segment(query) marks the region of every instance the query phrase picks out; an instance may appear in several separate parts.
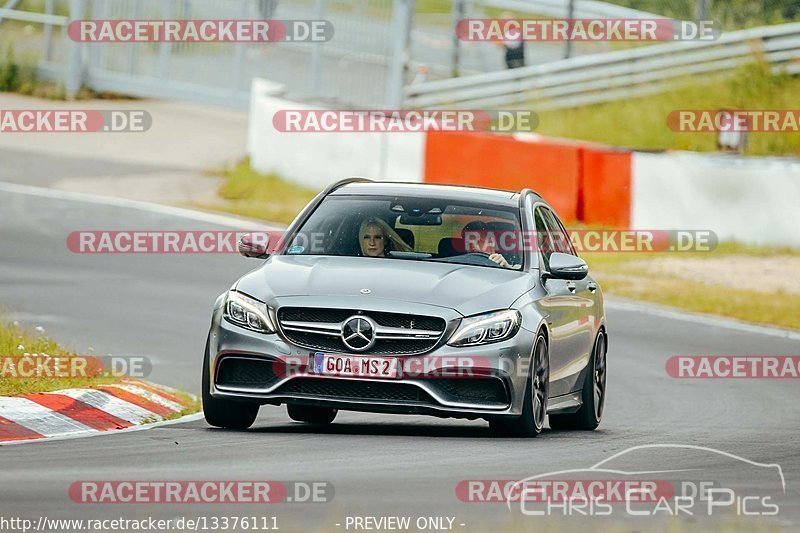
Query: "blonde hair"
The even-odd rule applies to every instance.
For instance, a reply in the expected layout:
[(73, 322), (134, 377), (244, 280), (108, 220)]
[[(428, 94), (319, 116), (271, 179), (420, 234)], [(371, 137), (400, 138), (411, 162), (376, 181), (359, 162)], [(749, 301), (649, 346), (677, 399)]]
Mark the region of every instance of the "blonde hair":
[(374, 226), (380, 229), (385, 239), (385, 251), (397, 251), (410, 252), (414, 249), (407, 244), (391, 226), (382, 219), (375, 217), (371, 217), (364, 220), (359, 227), (359, 244), (362, 254), (366, 255), (364, 240), (364, 236), (366, 232), (367, 227)]

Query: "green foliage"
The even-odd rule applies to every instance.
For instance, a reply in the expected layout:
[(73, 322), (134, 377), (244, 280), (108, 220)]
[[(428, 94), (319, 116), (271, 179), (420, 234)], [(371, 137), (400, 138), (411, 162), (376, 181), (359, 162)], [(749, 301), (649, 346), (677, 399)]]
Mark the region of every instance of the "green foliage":
[[(757, 26), (786, 23), (800, 20), (800, 0), (707, 0), (710, 18), (720, 23), (723, 29), (731, 30)], [(606, 0), (612, 3), (635, 9), (669, 17), (686, 20), (695, 19), (697, 15), (697, 0)]]
[(14, 50), (13, 45), (9, 44), (4, 51), (1, 47), (0, 50), (0, 91), (11, 92), (20, 92), (24, 94), (29, 94), (33, 92), (36, 83), (35, 68), (31, 63), (21, 63), (17, 61)]
[[(716, 151), (716, 134), (676, 132), (667, 127), (666, 118), (673, 110), (714, 110), (723, 108), (772, 110), (800, 108), (800, 79), (783, 74), (773, 75), (767, 63), (756, 63), (742, 67), (729, 76), (706, 79), (701, 83), (693, 79), (682, 80), (672, 91), (649, 96), (569, 109), (541, 112), (538, 133), (598, 142), (636, 149), (655, 150), (673, 150)], [(800, 134), (796, 132), (750, 133), (747, 155), (800, 155)]]

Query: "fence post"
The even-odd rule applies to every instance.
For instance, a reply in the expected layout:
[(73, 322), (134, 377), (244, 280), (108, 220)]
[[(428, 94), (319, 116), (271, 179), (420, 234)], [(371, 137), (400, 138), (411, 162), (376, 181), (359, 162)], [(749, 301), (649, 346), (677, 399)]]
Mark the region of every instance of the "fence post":
[[(44, 60), (49, 62), (52, 57), (53, 24), (47, 23), (44, 26), (44, 45), (43, 54)], [(54, 0), (46, 0), (45, 3), (44, 10), (46, 15), (53, 15), (55, 11)]]
[(403, 104), (403, 91), (408, 63), (408, 48), (415, 0), (393, 0), (392, 13), (392, 46), (387, 79), (385, 103), (388, 109), (401, 109)]
[[(572, 56), (572, 42), (570, 38), (567, 38), (565, 46), (565, 54), (564, 58), (567, 59)], [(569, 0), (567, 18), (571, 22), (574, 16), (575, 0)]]
[(697, 0), (696, 9), (696, 16), (698, 20), (708, 20), (708, 0)]
[(453, 31), (453, 35), (451, 64), (451, 76), (455, 78), (460, 76), (460, 58), (461, 46), (459, 37), (457, 33), (458, 24), (460, 20), (464, 19), (465, 9), (464, 0), (453, 0), (452, 7)]
[[(65, 74), (64, 85), (67, 99), (74, 99), (81, 87), (83, 79), (83, 50), (82, 43), (72, 40), (68, 38), (68, 62)], [(85, 16), (86, 0), (70, 0), (69, 5), (69, 21), (80, 20)]]
[[(313, 43), (310, 65), (310, 93), (314, 96), (319, 96), (321, 91), (322, 70), (322, 49), (323, 43), (319, 42)], [(326, 11), (325, 0), (315, 0), (313, 19), (320, 20), (324, 19)]]
[[(159, 44), (158, 66), (157, 68), (159, 78), (163, 80), (169, 80), (170, 65), (173, 49), (173, 43), (169, 41), (164, 41)], [(175, 12), (175, 3), (170, 1), (163, 3), (164, 14), (164, 18), (168, 20), (173, 20), (177, 18)]]
[[(246, 54), (248, 46), (246, 42), (235, 42), (235, 47), (233, 69), (233, 74), (231, 82), (231, 90), (235, 92), (239, 90), (242, 85), (242, 80), (245, 67)], [(249, 15), (249, 2), (246, 0), (240, 0), (238, 18), (241, 20), (246, 20)]]

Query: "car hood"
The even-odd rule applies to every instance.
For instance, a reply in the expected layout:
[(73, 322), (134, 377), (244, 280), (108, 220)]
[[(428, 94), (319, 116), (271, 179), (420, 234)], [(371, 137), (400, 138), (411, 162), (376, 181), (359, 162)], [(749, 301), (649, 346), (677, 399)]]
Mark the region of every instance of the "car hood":
[(262, 267), (242, 277), (236, 285), (236, 289), (262, 301), (291, 296), (357, 296), (368, 288), (370, 297), (433, 305), (453, 309), (465, 316), (508, 307), (522, 294), (534, 287), (533, 276), (523, 272), (497, 268), (395, 259), (321, 256), (272, 256)]

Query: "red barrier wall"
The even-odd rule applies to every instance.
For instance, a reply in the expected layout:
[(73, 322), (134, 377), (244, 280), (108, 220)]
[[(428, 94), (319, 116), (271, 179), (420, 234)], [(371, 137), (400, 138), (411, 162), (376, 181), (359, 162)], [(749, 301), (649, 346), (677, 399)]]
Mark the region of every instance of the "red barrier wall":
[(427, 132), (426, 138), (424, 182), (431, 183), (469, 185), (502, 189), (516, 192), (526, 187), (536, 190), (548, 201), (565, 221), (577, 220), (580, 157), (579, 153), (580, 147), (548, 141), (522, 142), (510, 136), (463, 132)]
[(582, 152), (582, 178), (581, 187), (582, 207), (581, 220), (589, 224), (626, 228), (630, 227), (631, 215), (631, 152), (586, 147)]
[(494, 188), (517, 192), (526, 187), (536, 190), (551, 205), (565, 222), (579, 221), (591, 224), (613, 227), (628, 227), (630, 222), (631, 177), (631, 152), (610, 149), (599, 145), (538, 137), (522, 139), (508, 135), (462, 132), (428, 132), (426, 136), (424, 181), (430, 183), (468, 185)]

